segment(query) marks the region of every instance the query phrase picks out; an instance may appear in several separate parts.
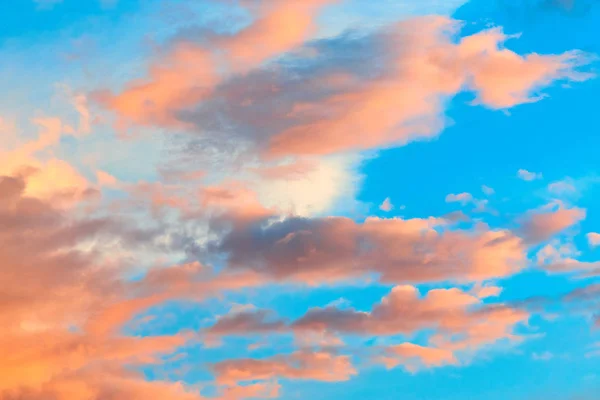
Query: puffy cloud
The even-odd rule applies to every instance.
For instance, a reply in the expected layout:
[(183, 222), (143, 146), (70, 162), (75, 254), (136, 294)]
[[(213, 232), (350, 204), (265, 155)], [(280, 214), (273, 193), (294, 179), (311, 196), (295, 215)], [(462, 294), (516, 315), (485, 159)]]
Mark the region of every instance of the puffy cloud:
[[(376, 352), (376, 359), (390, 367), (400, 364), (413, 370), (426, 366), (439, 366), (449, 364), (458, 364), (458, 359), (464, 355), (467, 362), (469, 356), (500, 341), (518, 342), (525, 338), (515, 333), (516, 327), (529, 321), (529, 312), (501, 304), (484, 305), (478, 297), (455, 288), (449, 289), (432, 289), (423, 297), (414, 286), (397, 286), (369, 311), (361, 311), (350, 308), (341, 309), (334, 306), (310, 309), (306, 314), (290, 323), (272, 318), (266, 321), (264, 311), (248, 313), (239, 318), (243, 323), (216, 324), (206, 332), (220, 332), (223, 336), (242, 335), (247, 331), (264, 334), (293, 333), (298, 337), (319, 334), (323, 337), (340, 337), (344, 335), (365, 336), (379, 336), (414, 335), (420, 332), (431, 332), (430, 342), (433, 348), (420, 347), (408, 344), (397, 347), (385, 347)], [(339, 346), (339, 343), (314, 343), (318, 346)], [(234, 321), (235, 316), (226, 322)]]
[(521, 230), (525, 239), (534, 243), (545, 241), (569, 228), (586, 218), (586, 210), (579, 208), (567, 208), (559, 207), (558, 209), (550, 210), (543, 209), (538, 212), (530, 213), (522, 222)]
[(590, 247), (595, 247), (600, 245), (600, 233), (591, 232), (586, 235)]
[(542, 173), (538, 173), (532, 172), (529, 171), (524, 169), (520, 169), (519, 171), (518, 169), (517, 176), (521, 179), (527, 181), (532, 181), (540, 179), (544, 178), (543, 177)]
[(361, 312), (353, 310), (341, 310), (332, 308), (311, 310), (303, 317), (294, 323), (295, 329), (319, 330), (358, 335), (384, 335), (413, 334), (419, 331), (429, 329), (435, 332), (430, 342), (438, 348), (452, 351), (473, 352), (502, 340), (520, 341), (522, 338), (514, 333), (515, 327), (529, 320), (529, 313), (503, 305), (480, 306), (479, 300), (473, 296), (456, 289), (436, 289), (429, 291), (425, 297), (419, 298), (417, 290), (413, 287), (401, 286), (394, 288), (390, 294), (386, 297), (369, 312)]
[(593, 274), (600, 271), (600, 262), (590, 262), (580, 261), (575, 258), (581, 254), (572, 243), (561, 243), (557, 241), (553, 241), (540, 249), (537, 253), (537, 258), (538, 264), (550, 273), (570, 273), (577, 272), (587, 274)]
[(464, 319), (466, 310), (470, 307), (479, 303), (478, 299), (457, 289), (436, 289), (429, 291), (425, 298), (420, 298), (418, 290), (411, 286), (396, 286), (386, 297), (369, 312), (363, 312), (352, 309), (340, 309), (333, 307), (309, 310), (305, 316), (294, 322), (294, 328), (300, 330), (318, 330), (365, 335), (395, 335), (400, 333), (409, 334), (424, 329), (435, 329), (443, 325), (448, 327), (455, 324), (455, 318)]

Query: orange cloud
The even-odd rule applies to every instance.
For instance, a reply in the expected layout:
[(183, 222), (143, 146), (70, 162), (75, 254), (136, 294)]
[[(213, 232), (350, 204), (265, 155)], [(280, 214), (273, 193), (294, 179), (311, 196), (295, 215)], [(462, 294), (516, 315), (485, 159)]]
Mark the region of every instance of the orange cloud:
[(2, 358), (0, 365), (0, 398), (76, 400), (99, 398), (161, 399), (166, 398), (189, 400), (201, 399), (200, 395), (185, 391), (180, 385), (144, 381), (144, 377), (124, 371), (125, 367), (159, 362), (159, 355), (171, 353), (190, 339), (183, 335), (144, 338), (121, 336), (110, 328), (120, 321), (119, 315), (104, 319), (103, 329), (86, 329), (87, 324), (102, 312), (107, 305), (118, 304), (134, 293), (130, 284), (122, 279), (119, 268), (114, 269), (98, 263), (99, 255), (92, 245), (81, 246), (80, 244), (117, 238), (126, 246), (145, 240), (105, 219), (81, 219), (53, 206), (47, 201), (27, 195), (28, 178), (4, 176), (0, 178), (0, 239), (3, 244), (0, 250), (0, 322), (3, 328), (0, 334), (0, 351)]
[(234, 72), (244, 72), (252, 69), (274, 56), (287, 52), (305, 41), (314, 31), (314, 17), (320, 8), (338, 0), (311, 0), (300, 2), (266, 2), (257, 7), (252, 7), (252, 2), (241, 2), (255, 12), (255, 20), (250, 26), (231, 36), (218, 36), (213, 38), (215, 42), (203, 47), (190, 41), (178, 41), (172, 49), (160, 57), (151, 65), (148, 77), (130, 82), (122, 93), (115, 95), (106, 91), (95, 93), (95, 99), (120, 115), (120, 128), (126, 128), (128, 124), (168, 126), (182, 128), (186, 126), (177, 116), (177, 112), (197, 104), (211, 95), (214, 89), (228, 74), (219, 67), (219, 55), (225, 53), (226, 68)]
[(526, 240), (536, 243), (544, 241), (558, 234), (585, 219), (586, 215), (586, 210), (579, 208), (561, 208), (556, 210), (536, 212), (529, 215), (522, 223), (521, 230)]
[(385, 355), (378, 357), (376, 360), (382, 363), (389, 369), (393, 368), (399, 365), (403, 365), (406, 369), (412, 372), (416, 372), (420, 368), (424, 367), (429, 368), (434, 367), (438, 367), (446, 365), (455, 365), (459, 362), (450, 350), (421, 346), (410, 343), (402, 343), (402, 344), (391, 346), (385, 348)]
[(219, 79), (211, 54), (204, 49), (191, 43), (182, 43), (177, 44), (165, 57), (160, 59), (150, 67), (149, 78), (137, 80), (129, 83), (121, 94), (115, 96), (107, 92), (99, 92), (94, 95), (97, 101), (118, 112), (120, 116), (119, 126), (121, 130), (131, 123), (143, 125), (178, 126), (182, 125), (173, 114), (176, 110), (188, 107), (208, 96)]
[(225, 50), (231, 68), (236, 71), (246, 71), (275, 56), (280, 55), (300, 45), (314, 34), (316, 29), (314, 21), (316, 13), (324, 6), (336, 3), (340, 0), (309, 0), (301, 2), (286, 1), (274, 2), (264, 2), (254, 8), (257, 15), (255, 20), (251, 25), (232, 36), (219, 38), (216, 42), (216, 46)]
[(239, 382), (262, 380), (269, 380), (277, 378), (300, 380), (311, 380), (331, 382), (345, 381), (357, 373), (352, 365), (348, 356), (337, 356), (323, 352), (297, 352), (290, 355), (283, 355), (265, 359), (238, 359), (222, 361), (213, 365), (212, 369), (216, 376), (217, 382), (224, 384), (235, 384)]
[(322, 154), (402, 144), (414, 139), (431, 137), (437, 134), (443, 125), (442, 114), (444, 100), (463, 90), (471, 90), (477, 93), (477, 101), (491, 108), (500, 109), (538, 100), (541, 96), (532, 94), (538, 89), (560, 79), (583, 80), (591, 76), (574, 71), (576, 67), (587, 62), (584, 56), (576, 52), (545, 56), (535, 54), (522, 56), (502, 47), (503, 42), (510, 38), (497, 29), (480, 32), (454, 43), (453, 35), (458, 29), (459, 23), (442, 17), (423, 17), (400, 23), (383, 36), (392, 60), (386, 73), (373, 80), (361, 80), (342, 91), (322, 100), (297, 104), (294, 125), (270, 138), (268, 152), (272, 155), (305, 154)]

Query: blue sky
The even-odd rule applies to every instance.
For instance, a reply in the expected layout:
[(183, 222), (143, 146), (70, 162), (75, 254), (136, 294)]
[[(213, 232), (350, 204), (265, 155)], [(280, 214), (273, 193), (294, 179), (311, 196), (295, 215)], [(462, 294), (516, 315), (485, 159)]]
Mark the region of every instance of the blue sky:
[(440, 399), (591, 400), (600, 390), (598, 318), (600, 262), (600, 175), (598, 122), (595, 97), (599, 90), (600, 4), (592, 0), (462, 1), (379, 1), (348, 0), (272, 1), (147, 0), (21, 1), (2, 6), (0, 26), (0, 234), (9, 243), (0, 253), (0, 303), (7, 304), (0, 333), (1, 373), (9, 377), (0, 386), (0, 398), (71, 400), (114, 399), (232, 400), (253, 399)]

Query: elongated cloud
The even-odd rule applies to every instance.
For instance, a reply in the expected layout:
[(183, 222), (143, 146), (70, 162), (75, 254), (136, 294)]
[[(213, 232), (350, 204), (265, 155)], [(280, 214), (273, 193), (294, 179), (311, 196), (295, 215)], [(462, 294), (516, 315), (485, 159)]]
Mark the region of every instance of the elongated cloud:
[[(461, 23), (442, 17), (424, 17), (402, 22), (371, 35), (353, 36), (349, 35), (306, 44), (302, 51), (286, 54), (293, 49), (297, 49), (310, 37), (316, 12), (332, 1), (312, 1), (307, 3), (286, 2), (266, 3), (256, 8), (257, 17), (253, 24), (233, 35), (214, 39), (232, 65), (246, 74), (228, 77), (216, 72), (210, 50), (192, 42), (178, 41), (173, 50), (152, 67), (150, 79), (132, 83), (119, 95), (102, 95), (103, 101), (119, 115), (135, 123), (174, 126), (195, 130), (200, 135), (212, 135), (217, 141), (240, 140), (264, 148), (265, 155), (276, 156), (307, 154), (326, 154), (405, 144), (413, 139), (435, 137), (444, 125), (443, 113), (445, 100), (464, 90), (475, 91), (479, 103), (494, 109), (503, 109), (539, 100), (538, 90), (558, 80), (588, 80), (589, 74), (577, 72), (577, 67), (590, 61), (585, 55), (575, 52), (553, 55), (519, 55), (502, 45), (511, 38), (495, 27), (455, 41)], [(284, 59), (267, 68), (260, 68), (261, 64), (277, 55)], [(285, 35), (279, 34), (281, 25), (286, 25)]]
[[(584, 80), (588, 75), (576, 73), (573, 68), (584, 62), (578, 52), (554, 56), (529, 55), (522, 57), (501, 46), (509, 38), (498, 29), (489, 30), (464, 38), (458, 43), (452, 42), (452, 35), (458, 28), (457, 22), (441, 18), (424, 18), (398, 24), (385, 35), (384, 45), (388, 53), (389, 69), (377, 79), (365, 83), (361, 80), (351, 80), (346, 89), (318, 101), (309, 101), (295, 104), (294, 125), (274, 136), (269, 145), (269, 151), (274, 154), (323, 153), (401, 144), (416, 138), (435, 136), (443, 125), (443, 100), (465, 89), (477, 92), (477, 101), (491, 108), (500, 109), (538, 100), (540, 96), (531, 96), (536, 89), (559, 79)], [(321, 140), (315, 143), (317, 132)]]
[(416, 345), (411, 343), (403, 343), (398, 345), (390, 346), (384, 349), (385, 354), (377, 358), (377, 361), (382, 363), (388, 368), (393, 368), (399, 365), (403, 365), (409, 371), (414, 372), (421, 368), (439, 367), (445, 365), (457, 365), (458, 361), (452, 352), (448, 350)]
[[(369, 311), (361, 311), (350, 308), (341, 309), (334, 306), (310, 309), (305, 315), (290, 323), (275, 319), (265, 320), (266, 311), (260, 310), (245, 313), (238, 318), (234, 317), (227, 318), (223, 324), (220, 320), (213, 326), (207, 329), (208, 333), (226, 336), (249, 333), (274, 334), (292, 332), (301, 337), (314, 333), (326, 335), (379, 336), (414, 335), (419, 332), (432, 332), (431, 341), (432, 348), (407, 344), (383, 348), (376, 358), (390, 368), (400, 364), (411, 370), (416, 370), (422, 367), (431, 367), (458, 363), (458, 354), (473, 353), (504, 340), (519, 342), (524, 338), (515, 332), (517, 327), (529, 320), (530, 314), (523, 310), (500, 304), (494, 305), (484, 305), (479, 298), (455, 288), (449, 289), (432, 289), (423, 297), (414, 286), (397, 286)], [(263, 367), (265, 363), (256, 361)]]
[(277, 356), (267, 359), (236, 359), (224, 361), (213, 365), (212, 369), (216, 376), (217, 381), (223, 384), (233, 384), (238, 382), (262, 380), (269, 380), (275, 378), (282, 378), (300, 380), (310, 380), (332, 382), (347, 380), (357, 373), (347, 356), (337, 356), (327, 353), (298, 352), (287, 356)]
[(208, 251), (228, 256), (229, 268), (241, 270), (249, 269), (280, 280), (295, 280), (314, 284), (347, 280), (375, 273), (384, 282), (425, 282), (455, 280), (479, 280), (511, 274), (524, 267), (524, 248), (520, 239), (508, 231), (481, 229), (463, 231), (450, 229), (445, 219), (389, 219), (369, 218), (362, 223), (339, 217), (311, 219), (290, 218), (279, 221), (259, 221), (244, 227), (235, 228), (218, 241), (209, 244)]

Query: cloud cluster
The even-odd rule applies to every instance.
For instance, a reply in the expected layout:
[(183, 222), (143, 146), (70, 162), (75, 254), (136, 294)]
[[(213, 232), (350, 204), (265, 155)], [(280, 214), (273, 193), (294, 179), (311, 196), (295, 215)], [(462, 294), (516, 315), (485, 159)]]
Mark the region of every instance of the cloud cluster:
[(453, 229), (450, 221), (437, 218), (421, 219), (381, 218), (367, 218), (363, 223), (342, 217), (320, 218), (288, 218), (281, 220), (259, 220), (249, 225), (233, 229), (217, 240), (208, 244), (208, 251), (227, 256), (228, 267), (235, 270), (253, 270), (282, 281), (293, 280), (305, 282), (313, 285), (354, 279), (375, 274), (381, 281), (397, 283), (482, 280), (509, 275), (517, 272), (525, 266), (525, 248), (520, 238), (509, 231), (492, 229), (482, 226), (469, 230)]

